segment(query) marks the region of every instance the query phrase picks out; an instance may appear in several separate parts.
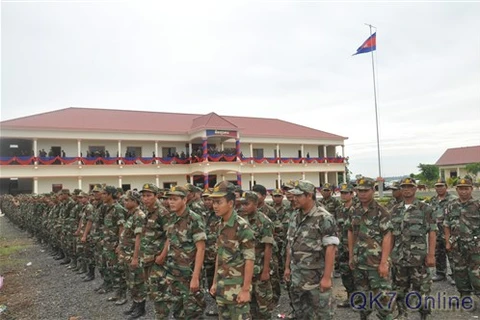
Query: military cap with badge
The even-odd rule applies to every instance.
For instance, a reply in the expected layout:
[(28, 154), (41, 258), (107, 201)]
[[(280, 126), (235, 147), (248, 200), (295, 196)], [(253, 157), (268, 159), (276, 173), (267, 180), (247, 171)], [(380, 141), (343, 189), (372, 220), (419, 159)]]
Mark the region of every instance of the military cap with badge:
[(291, 193), (295, 195), (300, 195), (306, 193), (312, 193), (312, 194), (316, 193), (316, 189), (315, 185), (311, 182), (307, 180), (299, 180), (295, 182), (295, 188), (289, 191)]

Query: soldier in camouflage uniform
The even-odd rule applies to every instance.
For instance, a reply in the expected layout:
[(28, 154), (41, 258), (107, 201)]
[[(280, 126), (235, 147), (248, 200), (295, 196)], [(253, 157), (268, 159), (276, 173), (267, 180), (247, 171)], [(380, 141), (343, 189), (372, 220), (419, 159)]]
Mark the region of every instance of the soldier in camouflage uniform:
[[(156, 319), (164, 319), (168, 318), (171, 299), (166, 280), (166, 271), (164, 265), (166, 254), (162, 255), (167, 239), (167, 232), (171, 218), (171, 214), (160, 202), (156, 196), (158, 189), (154, 184), (147, 183), (142, 186), (141, 194), (147, 221), (146, 222), (143, 235), (141, 241), (141, 263), (145, 269), (146, 277), (148, 281), (149, 294), (154, 303), (155, 315)], [(136, 305), (135, 310), (128, 310), (131, 314), (131, 318), (137, 318), (145, 314), (145, 301)]]
[(92, 217), (92, 226), (89, 234), (90, 234), (92, 242), (94, 245), (94, 251), (95, 265), (101, 276), (104, 281), (100, 286), (94, 289), (95, 293), (106, 287), (105, 277), (106, 262), (103, 258), (103, 253), (102, 240), (103, 236), (102, 231), (104, 221), (105, 209), (106, 207), (103, 202), (104, 192), (102, 185), (95, 185), (92, 191), (94, 198), (94, 204), (93, 202), (94, 209)]
[(279, 275), (283, 275), (284, 271), (284, 262), (286, 242), (286, 232), (288, 229), (288, 223), (286, 226), (284, 223), (286, 213), (290, 205), (286, 205), (283, 201), (284, 197), (283, 191), (280, 189), (276, 189), (272, 191), (273, 207), (276, 212), (277, 219), (282, 226), (282, 233), (276, 238), (278, 250), (277, 255)]
[[(435, 255), (436, 263), (436, 275), (431, 279), (434, 281), (441, 281), (446, 279), (447, 269), (447, 256), (443, 222), (445, 218), (445, 212), (448, 204), (456, 198), (454, 195), (450, 194), (447, 190), (448, 187), (445, 180), (439, 178), (435, 185), (435, 190), (437, 194), (430, 199), (429, 203), (433, 208), (438, 228), (437, 235), (436, 251)], [(455, 283), (453, 279), (453, 261), (450, 254), (449, 255), (450, 268), (452, 271), (453, 286)]]
[(332, 288), (332, 277), (336, 248), (339, 244), (339, 240), (336, 234), (336, 225), (334, 217), (324, 209), (316, 205), (316, 189), (314, 184), (306, 180), (301, 180), (296, 183), (296, 187), (290, 191), (295, 196), (295, 202), (298, 212), (291, 221), (288, 233), (287, 255), (285, 269), (285, 281), (292, 281), (291, 288), (292, 301), (296, 319), (333, 319)]
[(71, 262), (66, 269), (71, 269), (78, 272), (77, 266), (77, 262), (78, 254), (76, 249), (77, 243), (77, 236), (75, 233), (78, 227), (80, 219), (80, 215), (82, 208), (81, 202), (77, 199), (78, 194), (82, 191), (79, 189), (75, 189), (72, 194), (72, 198), (75, 204), (71, 211), (71, 212), (66, 222), (69, 226), (69, 234), (68, 232), (69, 240), (69, 244), (70, 248), (69, 249), (72, 254)]
[(234, 191), (236, 187), (232, 184), (224, 181), (217, 184), (210, 196), (213, 200), (213, 205), (216, 215), (222, 219), (219, 226), (217, 245), (218, 250), (215, 268), (215, 275), (212, 286), (210, 289), (211, 296), (215, 296), (219, 312), (219, 319), (244, 320), (252, 319), (250, 314), (251, 286), (254, 268), (255, 253), (254, 248), (254, 237), (253, 232), (248, 222), (237, 214), (235, 210), (235, 205), (236, 197)]
[(250, 304), (251, 314), (254, 319), (271, 319), (272, 315), (272, 311), (274, 306), (272, 286), (270, 280), (270, 265), (272, 258), (273, 247), (274, 243), (273, 232), (273, 223), (266, 215), (257, 210), (258, 197), (257, 193), (251, 191), (243, 192), (242, 199), (242, 217), (248, 221), (254, 233), (255, 241), (255, 260), (253, 277), (252, 282), (252, 298)]
[(206, 218), (206, 210), (204, 205), (200, 198), (200, 194), (203, 193), (201, 189), (189, 183), (188, 183), (184, 186), (186, 190), (187, 188), (188, 193), (187, 198), (187, 205), (189, 209), (199, 215), (204, 219)]
[(340, 184), (341, 205), (337, 208), (336, 215), (336, 219), (338, 230), (338, 234), (340, 241), (338, 248), (339, 271), (341, 275), (342, 283), (346, 290), (347, 294), (347, 299), (341, 302), (336, 306), (340, 307), (350, 307), (350, 297), (355, 290), (353, 272), (349, 266), (348, 237), (348, 229), (345, 227), (346, 223), (352, 214), (355, 208), (353, 203), (354, 191), (352, 186), (346, 183)]
[(403, 199), (402, 196), (402, 192), (400, 188), (400, 184), (398, 181), (394, 181), (390, 187), (390, 188), (392, 191), (392, 200), (391, 198), (386, 206), (387, 210), (390, 211), (394, 208), (393, 207), (400, 203)]
[(473, 185), (471, 177), (467, 177), (460, 179), (456, 186), (458, 198), (450, 202), (447, 207), (445, 215), (444, 226), (447, 252), (451, 252), (454, 264), (454, 271), (453, 273), (457, 289), (461, 296), (468, 296), (475, 295), (476, 299), (477, 309), (480, 302), (480, 200), (472, 198)]
[[(125, 275), (127, 286), (130, 291), (132, 302), (131, 310), (133, 311), (137, 305), (145, 301), (147, 296), (147, 288), (145, 276), (145, 271), (140, 259), (140, 250), (141, 240), (146, 219), (146, 215), (139, 207), (141, 200), (141, 196), (138, 192), (129, 190), (124, 197), (124, 206), (127, 210), (126, 221), (125, 220), (123, 231), (120, 237), (118, 253), (119, 255), (119, 262), (124, 264)], [(123, 300), (115, 302), (119, 305), (123, 303)]]
[(202, 315), (206, 306), (202, 289), (201, 284), (203, 278), (201, 273), (204, 259), (206, 235), (205, 230), (204, 218), (191, 210), (187, 206), (187, 189), (181, 186), (171, 187), (171, 190), (166, 194), (169, 198), (170, 210), (175, 214), (172, 219), (167, 235), (167, 243), (163, 251), (168, 251), (166, 264), (167, 274), (167, 279), (172, 297), (172, 307), (174, 315), (177, 319), (196, 319)]
[(279, 259), (280, 249), (279, 244), (281, 245), (285, 236), (286, 229), (285, 231), (283, 228), (282, 222), (279, 218), (276, 211), (272, 206), (268, 205), (265, 201), (267, 194), (266, 188), (262, 185), (257, 184), (252, 187), (252, 191), (256, 192), (259, 198), (258, 203), (258, 211), (263, 213), (273, 222), (274, 228), (274, 235), (275, 243), (273, 249), (273, 253), (271, 269), (271, 281), (274, 295), (273, 298), (275, 305), (277, 304), (280, 298), (281, 294), (281, 290), (279, 268)]
[(429, 268), (435, 266), (435, 249), (437, 226), (432, 208), (428, 205), (415, 198), (416, 188), (416, 182), (411, 178), (406, 178), (401, 180), (400, 185), (403, 201), (392, 208), (391, 215), (391, 219), (393, 227), (394, 244), (391, 255), (393, 266), (393, 286), (397, 293), (396, 299), (399, 313), (397, 319), (407, 319), (407, 306), (416, 306), (419, 301), (406, 301), (407, 294), (411, 289), (421, 295), (421, 306), (419, 310), (422, 319), (426, 319), (427, 315), (431, 313), (430, 305), (426, 306), (423, 302), (430, 293), (431, 289), (431, 274)]
[[(356, 292), (352, 294), (350, 302), (357, 310), (361, 309), (360, 313), (361, 319), (367, 319), (369, 314), (373, 311), (370, 306), (376, 305), (370, 301), (368, 293), (372, 292), (373, 296), (381, 295), (378, 300), (380, 305), (377, 316), (381, 319), (392, 320), (392, 308), (394, 300), (389, 294), (392, 290), (388, 258), (393, 244), (392, 235), (393, 226), (389, 212), (373, 199), (375, 182), (373, 179), (364, 177), (357, 180), (356, 189), (360, 203), (355, 208), (345, 226), (348, 230), (349, 260), (350, 267), (353, 271)], [(364, 297), (365, 306), (359, 305), (358, 298)]]
[(117, 192), (116, 188), (112, 186), (106, 186), (104, 189), (103, 200), (105, 207), (104, 224), (103, 222), (102, 231), (103, 237), (101, 242), (103, 249), (103, 256), (106, 263), (106, 268), (104, 278), (106, 284), (104, 288), (100, 289), (97, 293), (102, 294), (110, 291), (114, 288), (117, 288), (116, 295), (107, 299), (107, 301), (113, 301), (124, 300), (126, 295), (126, 284), (124, 274), (123, 264), (119, 263), (117, 253), (116, 251), (119, 244), (119, 239), (122, 232), (125, 221), (126, 210), (122, 205), (117, 202), (116, 194)]
[(95, 243), (93, 240), (91, 231), (93, 227), (94, 213), (95, 207), (94, 209), (93, 201), (96, 201), (95, 198), (100, 199), (101, 195), (98, 191), (92, 191), (93, 195), (92, 203), (85, 193), (83, 197), (89, 200), (86, 202), (81, 214), (82, 218), (82, 227), (80, 230), (81, 237), (80, 241), (83, 245), (84, 261), (88, 271), (84, 277), (81, 278), (86, 282), (94, 280), (95, 276)]
[(65, 257), (60, 264), (62, 265), (66, 265), (70, 263), (73, 256), (73, 252), (71, 251), (73, 240), (73, 236), (74, 230), (71, 230), (71, 225), (69, 224), (70, 216), (72, 213), (73, 209), (76, 204), (70, 196), (70, 192), (69, 189), (62, 189), (60, 192), (60, 199), (61, 203), (60, 208), (59, 217), (57, 221), (57, 227), (60, 233), (61, 247)]

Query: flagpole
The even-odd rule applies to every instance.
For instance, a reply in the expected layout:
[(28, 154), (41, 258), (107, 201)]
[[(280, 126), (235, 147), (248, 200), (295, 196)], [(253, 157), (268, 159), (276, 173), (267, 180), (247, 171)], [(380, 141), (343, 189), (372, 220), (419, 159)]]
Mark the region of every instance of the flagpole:
[[(374, 58), (373, 51), (371, 51), (372, 68), (373, 76), (374, 101), (375, 105), (375, 109), (376, 129), (377, 147), (378, 167), (379, 178), (383, 177), (382, 176), (381, 166), (380, 149), (379, 135), (378, 116), (378, 110), (377, 99), (376, 86), (375, 71)], [(383, 180), (381, 180), (378, 184), (378, 189), (379, 197), (383, 197)], [(372, 28), (377, 28), (369, 24), (365, 23), (365, 25), (369, 26), (370, 32), (370, 38), (372, 35)]]

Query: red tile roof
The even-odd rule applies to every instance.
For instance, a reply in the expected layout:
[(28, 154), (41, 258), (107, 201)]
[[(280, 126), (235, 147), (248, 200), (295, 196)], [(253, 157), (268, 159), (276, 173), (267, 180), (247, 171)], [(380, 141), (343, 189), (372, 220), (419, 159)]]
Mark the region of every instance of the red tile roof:
[(480, 146), (471, 146), (469, 147), (451, 148), (446, 150), (442, 156), (437, 160), (436, 165), (438, 166), (453, 165), (475, 163), (480, 162)]
[(51, 129), (69, 131), (74, 130), (104, 132), (146, 132), (160, 134), (184, 134), (201, 129), (219, 129), (238, 130), (241, 136), (296, 138), (339, 140), (343, 140), (348, 138), (277, 119), (246, 117), (222, 116), (212, 113), (206, 115), (140, 111), (80, 108), (66, 108), (58, 110), (0, 122), (1, 127), (8, 129), (44, 130)]

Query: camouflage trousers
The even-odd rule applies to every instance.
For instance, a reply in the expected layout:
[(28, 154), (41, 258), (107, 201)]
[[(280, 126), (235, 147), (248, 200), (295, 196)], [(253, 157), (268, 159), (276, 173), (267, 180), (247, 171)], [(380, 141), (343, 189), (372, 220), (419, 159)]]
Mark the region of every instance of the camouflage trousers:
[(251, 320), (253, 319), (250, 313), (250, 304), (246, 303), (247, 304), (222, 304), (217, 302), (218, 311), (219, 315), (219, 320)]
[[(428, 314), (432, 312), (429, 303), (426, 307), (424, 302), (426, 297), (430, 294), (431, 290), (432, 280), (431, 269), (423, 265), (421, 266), (414, 266), (408, 267), (398, 266), (394, 266), (393, 271), (393, 289), (397, 292), (396, 300), (398, 304), (403, 306), (404, 310), (413, 308), (418, 309), (422, 313)], [(418, 301), (419, 296), (415, 294), (407, 296), (408, 292), (412, 291), (419, 294), (422, 300)], [(420, 308), (416, 307), (420, 304)]]
[(149, 266), (145, 268), (145, 273), (147, 281), (148, 289), (148, 293), (151, 299), (154, 303), (155, 319), (167, 319), (169, 315), (172, 304), (172, 300), (171, 295), (168, 284), (166, 278), (167, 274), (165, 268), (154, 263), (154, 264)]
[(291, 275), (291, 297), (294, 310), (295, 319), (333, 319), (333, 303), (332, 290), (330, 289), (324, 292), (320, 292), (320, 283), (322, 276), (322, 270), (314, 269), (299, 269), (292, 266)]
[(377, 270), (378, 269), (366, 270), (355, 268), (353, 272), (355, 284), (355, 292), (352, 294), (350, 303), (355, 310), (360, 310), (360, 312), (368, 316), (376, 308), (378, 313), (377, 315), (379, 319), (384, 319), (389, 320), (393, 319), (392, 314), (392, 309), (394, 305), (394, 292), (392, 292), (392, 286), (391, 279), (381, 278)]
[(105, 244), (102, 256), (106, 266), (104, 276), (104, 280), (107, 287), (116, 288), (120, 289), (122, 291), (126, 291), (127, 287), (124, 274), (124, 263), (119, 263), (117, 254), (115, 252), (114, 246), (111, 244)]
[(174, 279), (168, 279), (167, 282), (169, 286), (171, 294), (172, 302), (172, 308), (175, 319), (196, 319), (202, 316), (204, 311), (206, 307), (204, 292), (201, 290), (193, 294), (190, 290), (190, 278), (176, 278)]
[(102, 278), (104, 278), (106, 270), (106, 260), (104, 259), (103, 252), (103, 248), (101, 242), (101, 240), (97, 238), (94, 238), (94, 244), (95, 242), (94, 249), (94, 255), (95, 265), (97, 268)]
[(280, 275), (279, 270), (279, 261), (278, 257), (276, 253), (272, 254), (272, 259), (270, 265), (271, 266), (270, 279), (273, 292), (273, 300), (275, 305), (278, 303), (281, 295)]
[(474, 294), (480, 297), (480, 244), (478, 241), (477, 243), (456, 245), (456, 247), (452, 248), (451, 252), (454, 263), (454, 278), (457, 289), (461, 295), (467, 295)]
[(438, 223), (438, 230), (437, 234), (435, 251), (436, 267), (436, 274), (446, 276), (447, 272), (447, 257), (450, 267), (453, 275), (454, 265), (453, 260), (451, 254), (446, 251), (446, 244), (445, 240), (443, 223)]
[(342, 283), (346, 290), (348, 294), (354, 293), (355, 289), (353, 272), (350, 268), (349, 263), (349, 259), (348, 248), (346, 251), (346, 249), (342, 247), (338, 250), (339, 264), (339, 271), (341, 274)]
[(273, 310), (275, 306), (273, 298), (273, 293), (272, 286), (270, 280), (265, 281), (261, 281), (259, 275), (252, 280), (252, 290), (250, 306), (252, 318), (255, 319), (271, 319)]
[(206, 290), (209, 291), (209, 290), (213, 284), (213, 280), (215, 272), (215, 262), (212, 263), (204, 263), (204, 270), (206, 278)]
[(147, 292), (147, 285), (145, 277), (145, 269), (141, 266), (134, 268), (130, 267), (131, 259), (127, 258), (123, 260), (125, 273), (125, 279), (127, 287), (130, 291), (131, 297), (134, 302), (141, 302), (146, 300)]

